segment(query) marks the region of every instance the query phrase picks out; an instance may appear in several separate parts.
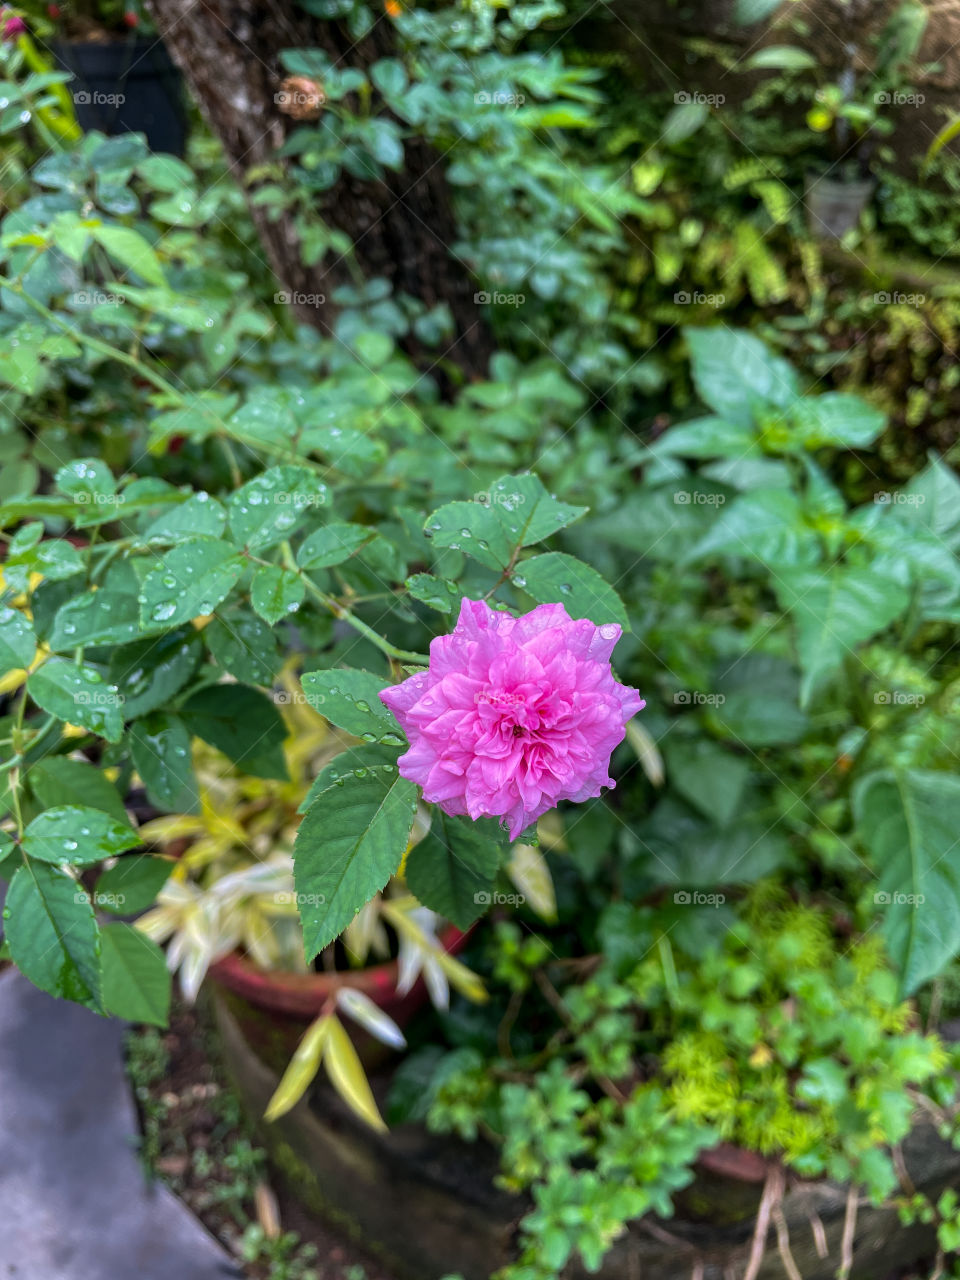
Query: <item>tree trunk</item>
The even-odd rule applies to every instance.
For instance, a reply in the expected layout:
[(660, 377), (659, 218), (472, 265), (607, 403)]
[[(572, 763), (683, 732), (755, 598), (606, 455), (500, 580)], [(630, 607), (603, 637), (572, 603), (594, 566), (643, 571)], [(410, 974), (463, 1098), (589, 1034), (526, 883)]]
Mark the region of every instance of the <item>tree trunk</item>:
[[(321, 48), (337, 63), (365, 68), (396, 51), (390, 20), (381, 17), (367, 36), (357, 43), (335, 22), (316, 19), (284, 0), (148, 0), (148, 5), (165, 45), (185, 76), (210, 127), (220, 139), (238, 182), (251, 167), (278, 164), (278, 151), (288, 133), (299, 124), (280, 111), (274, 99), (285, 76), (278, 54), (285, 49)], [(396, 292), (408, 294), (429, 306), (446, 301), (454, 317), (454, 343), (442, 356), (469, 376), (484, 376), (494, 343), (473, 302), (474, 287), (466, 267), (451, 250), (456, 231), (441, 158), (422, 139), (406, 139), (406, 168), (379, 181), (359, 179), (344, 171), (333, 189), (317, 197), (317, 214), (328, 224), (346, 233), (354, 243), (355, 260), (365, 278), (386, 277)], [(272, 216), (252, 203), (249, 209), (274, 274), (290, 294), (325, 295), (325, 305), (295, 304), (299, 318), (329, 334), (336, 314), (329, 297), (338, 284), (350, 282), (342, 261), (305, 266), (292, 212)], [(431, 365), (442, 353), (422, 349), (412, 335), (404, 344), (410, 355)]]

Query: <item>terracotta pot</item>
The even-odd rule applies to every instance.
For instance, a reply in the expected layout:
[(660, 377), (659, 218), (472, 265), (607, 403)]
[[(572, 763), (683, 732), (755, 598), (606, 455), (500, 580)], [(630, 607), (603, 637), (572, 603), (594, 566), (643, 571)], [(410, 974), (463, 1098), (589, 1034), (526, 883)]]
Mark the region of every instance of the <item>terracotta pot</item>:
[[(304, 1031), (341, 987), (363, 991), (402, 1028), (429, 997), (423, 979), (419, 979), (406, 995), (397, 995), (398, 963), (394, 959), (362, 969), (328, 973), (301, 973), (264, 970), (236, 951), (210, 967), (209, 977), (219, 990), (248, 1043), (255, 1048), (264, 1061), (280, 1069), (286, 1066)], [(388, 1056), (391, 1051), (347, 1018), (342, 1019), (355, 1042), (364, 1064), (369, 1067)], [(446, 952), (455, 955), (465, 946), (468, 936), (450, 924), (439, 936)]]

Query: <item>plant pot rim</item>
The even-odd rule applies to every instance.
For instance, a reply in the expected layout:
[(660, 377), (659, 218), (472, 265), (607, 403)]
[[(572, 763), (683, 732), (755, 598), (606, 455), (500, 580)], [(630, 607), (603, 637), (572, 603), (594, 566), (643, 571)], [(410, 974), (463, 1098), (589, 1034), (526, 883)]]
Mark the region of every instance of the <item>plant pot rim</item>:
[[(338, 990), (345, 988), (361, 991), (382, 1007), (403, 999), (396, 994), (398, 971), (397, 959), (393, 959), (359, 969), (325, 973), (264, 970), (242, 953), (234, 951), (210, 966), (209, 975), (216, 983), (261, 1008), (299, 1018), (315, 1019)], [(450, 924), (440, 932), (440, 940), (446, 953), (456, 954), (465, 945), (468, 935)]]

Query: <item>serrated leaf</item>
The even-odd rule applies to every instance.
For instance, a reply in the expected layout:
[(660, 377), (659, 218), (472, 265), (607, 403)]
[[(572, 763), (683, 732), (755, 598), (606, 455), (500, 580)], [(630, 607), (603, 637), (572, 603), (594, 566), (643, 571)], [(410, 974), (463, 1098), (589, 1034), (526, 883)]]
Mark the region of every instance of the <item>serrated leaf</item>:
[(348, 668), (334, 668), (305, 673), (300, 680), (308, 703), (326, 719), (355, 736), (371, 740), (371, 736), (388, 747), (402, 745), (403, 741), (395, 718), (379, 699), (379, 692), (389, 687), (389, 681), (363, 670)]
[(14, 962), (24, 975), (37, 986), (53, 995), (100, 1007), (100, 935), (89, 896), (72, 877), (52, 866), (41, 862), (32, 862), (18, 869), (10, 884), (3, 912), (5, 938)]
[(173, 859), (146, 854), (135, 854), (119, 859), (114, 866), (103, 872), (96, 881), (95, 898), (97, 907), (114, 914), (123, 915), (137, 915), (152, 906), (160, 890), (169, 878), (175, 864)]
[(514, 585), (527, 592), (541, 603), (561, 603), (573, 619), (587, 618), (599, 625), (617, 623), (625, 630), (629, 630), (629, 621), (623, 604), (618, 594), (597, 571), (576, 558), (562, 553), (550, 552), (522, 561), (512, 573), (511, 578)]
[(257, 569), (251, 584), (251, 605), (258, 615), (272, 626), (300, 608), (305, 594), (305, 586), (301, 577), (292, 571), (273, 566), (264, 566)]
[(223, 542), (205, 539), (192, 539), (176, 545), (163, 556), (160, 564), (147, 575), (143, 582), (139, 599), (142, 623), (146, 626), (162, 624), (171, 628), (199, 616), (210, 614), (232, 589), (244, 568), (245, 561), (234, 548)]
[(334, 566), (343, 562), (376, 536), (376, 531), (366, 526), (344, 522), (334, 522), (316, 530), (306, 538), (297, 553), (297, 563), (304, 570), (313, 570)]
[(69, 805), (83, 805), (102, 811), (120, 823), (126, 823), (127, 819), (122, 800), (115, 787), (96, 766), (62, 756), (49, 756), (30, 766), (27, 776), (30, 788), (37, 801), (46, 809)]
[(417, 788), (398, 774), (379, 771), (369, 776), (350, 775), (320, 794), (301, 821), (294, 848), (295, 876), (304, 935), (305, 954), (308, 961), (334, 940), (397, 870), (407, 846), (417, 804)]
[(177, 542), (199, 536), (217, 539), (221, 536), (226, 525), (226, 512), (221, 503), (210, 497), (204, 490), (193, 494), (185, 501), (165, 511), (150, 523), (138, 540), (144, 544)]
[(499, 570), (505, 569), (517, 548), (535, 544), (584, 515), (588, 509), (561, 502), (548, 493), (535, 475), (527, 473), (516, 476), (503, 476), (495, 482), (488, 493), (479, 495), (476, 501), (450, 503), (438, 509), (425, 521), (424, 530), (437, 546), (461, 550), (488, 567)]
[(777, 577), (775, 585), (778, 597), (795, 624), (797, 649), (803, 673), (800, 704), (805, 706), (816, 687), (843, 663), (845, 657), (888, 625), (906, 609), (910, 599), (909, 591), (901, 584), (867, 569), (838, 565), (823, 573), (812, 571), (786, 571)]
[(61, 720), (84, 727), (112, 742), (118, 742), (123, 732), (122, 702), (114, 686), (107, 683), (98, 669), (86, 663), (79, 667), (66, 659), (51, 658), (35, 669), (28, 678), (27, 691), (40, 708)]
[(22, 841), (25, 852), (33, 859), (56, 864), (65, 863), (78, 866), (85, 866), (122, 853), (138, 844), (139, 837), (126, 821), (119, 822), (101, 810), (84, 806), (66, 805), (52, 808), (37, 816), (26, 828)]
[(129, 739), (133, 764), (144, 784), (151, 802), (164, 811), (177, 813), (194, 813), (198, 805), (198, 790), (192, 762), (190, 734), (182, 720), (177, 716), (163, 712), (154, 712), (134, 722), (130, 729)]
[(327, 488), (309, 469), (293, 466), (277, 466), (264, 471), (232, 494), (228, 503), (230, 529), (238, 544), (249, 550), (263, 550), (290, 536), (306, 516), (327, 503)]
[(30, 621), (22, 612), (11, 608), (0, 608), (0, 675), (15, 669), (25, 669), (30, 666), (36, 653), (36, 638)]
[(308, 792), (298, 808), (298, 813), (304, 814), (319, 794), (338, 780), (359, 771), (360, 776), (378, 769), (390, 772), (395, 771), (400, 753), (399, 749), (375, 744), (359, 744), (342, 752), (326, 765), (314, 779)]
[(852, 800), (857, 829), (870, 853), (878, 874), (876, 903), (890, 955), (898, 969), (903, 993), (908, 995), (941, 972), (960, 949), (960, 866), (957, 855), (960, 826), (960, 779), (944, 773), (916, 770), (897, 770), (869, 774), (855, 785)]
[(110, 666), (110, 680), (117, 685), (125, 715), (131, 718), (150, 712), (164, 705), (183, 688), (198, 666), (202, 651), (202, 642), (198, 633), (191, 627), (125, 646), (112, 655)]
[(786, 360), (772, 354), (762, 341), (750, 333), (719, 326), (711, 328), (685, 328), (684, 333), (690, 352), (693, 378), (698, 392), (705, 403), (724, 419), (749, 426), (754, 422), (756, 411), (772, 405), (783, 409), (799, 398), (798, 375)]
[(171, 991), (171, 975), (167, 967), (164, 954), (154, 942), (139, 931), (124, 923), (108, 924), (101, 932), (103, 1005), (107, 1013), (131, 1022), (166, 1027), (168, 1023)]
[(411, 597), (444, 614), (452, 614), (458, 611), (462, 595), (461, 591), (454, 583), (431, 574), (421, 573), (407, 577), (405, 585)]
[(121, 644), (135, 641), (142, 633), (137, 596), (119, 591), (103, 589), (93, 592), (87, 592), (66, 602), (57, 613), (48, 638), (48, 645), (55, 651), (68, 651), (80, 646)]
[(490, 904), (492, 887), (499, 867), (503, 841), (495, 821), (473, 822), (466, 818), (452, 817), (435, 808), (429, 833), (409, 851), (405, 866), (405, 879), (412, 893), (426, 906), (450, 920), (462, 930), (468, 929)]
[(272, 682), (280, 666), (280, 656), (274, 632), (263, 620), (242, 609), (230, 609), (216, 617), (204, 630), (204, 639), (211, 653), (224, 669), (239, 680), (253, 684), (268, 685)]

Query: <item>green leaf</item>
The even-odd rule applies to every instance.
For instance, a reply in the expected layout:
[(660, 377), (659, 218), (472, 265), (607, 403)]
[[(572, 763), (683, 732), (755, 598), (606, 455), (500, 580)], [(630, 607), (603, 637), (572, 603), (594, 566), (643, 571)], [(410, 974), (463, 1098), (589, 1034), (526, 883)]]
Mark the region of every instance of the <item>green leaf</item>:
[(668, 778), (688, 803), (720, 827), (726, 827), (736, 816), (741, 806), (744, 790), (751, 771), (749, 761), (705, 739), (686, 741), (670, 737), (664, 745)]
[[(803, 737), (808, 727), (807, 717), (799, 708), (799, 678), (797, 670), (782, 658), (762, 653), (749, 653), (731, 661), (730, 666), (715, 677), (714, 690), (704, 691), (710, 724), (715, 732), (751, 747), (794, 744)], [(691, 704), (694, 696), (688, 690), (683, 700)]]
[(420, 573), (407, 577), (405, 585), (411, 597), (433, 609), (445, 614), (452, 614), (458, 611), (462, 597), (461, 591), (454, 583), (431, 574)]
[(166, 284), (160, 261), (151, 245), (142, 235), (130, 228), (112, 225), (102, 225), (91, 228), (93, 235), (113, 260), (126, 270), (131, 270), (148, 284), (162, 287)]
[(709, 106), (704, 102), (692, 98), (690, 101), (677, 103), (668, 113), (663, 122), (661, 129), (661, 139), (667, 146), (683, 141), (698, 131), (709, 116)]
[(324, 767), (314, 779), (306, 795), (298, 808), (298, 813), (303, 814), (321, 793), (349, 774), (357, 774), (361, 776), (376, 769), (382, 769), (391, 772), (395, 772), (400, 750), (376, 744), (357, 744), (340, 753)]
[(131, 719), (163, 706), (184, 687), (198, 666), (202, 653), (202, 639), (194, 628), (189, 627), (123, 647), (112, 656), (110, 664), (110, 680), (115, 683), (122, 698), (125, 715)]
[(754, 422), (756, 412), (772, 405), (784, 409), (800, 397), (797, 374), (786, 360), (772, 354), (760, 339), (747, 332), (720, 327), (707, 328), (685, 328), (684, 333), (690, 352), (693, 378), (699, 395), (722, 418), (748, 426)]
[(181, 707), (181, 715), (189, 731), (224, 753), (230, 759), (249, 773), (259, 777), (284, 779), (288, 776), (283, 750), (286, 728), (273, 702), (260, 691), (241, 684), (207, 686), (194, 694)]
[(819, 536), (806, 520), (800, 501), (794, 493), (779, 489), (759, 489), (744, 495), (720, 509), (719, 515), (703, 537), (689, 551), (689, 559), (696, 560), (719, 554), (758, 560), (770, 567), (781, 569), (811, 566), (819, 562), (821, 552)]
[(245, 561), (232, 547), (223, 542), (195, 538), (176, 545), (162, 557), (161, 563), (147, 575), (143, 582), (139, 599), (143, 624), (147, 626), (159, 623), (172, 627), (201, 615), (210, 614), (232, 589), (244, 568)]
[(69, 651), (83, 645), (111, 645), (132, 642), (142, 634), (137, 596), (120, 591), (101, 589), (83, 594), (66, 602), (57, 613), (48, 638), (49, 647), (56, 651)]
[(805, 70), (817, 67), (817, 61), (809, 52), (796, 46), (772, 45), (760, 49), (743, 63), (744, 70), (765, 69), (790, 70)]
[(749, 25), (761, 21), (772, 13), (781, 4), (783, 0), (736, 0), (733, 13), (733, 21), (739, 25)]
[(828, 445), (852, 449), (866, 447), (873, 443), (882, 432), (886, 424), (886, 415), (856, 395), (832, 392), (821, 395), (801, 398), (790, 407), (791, 424), (807, 449), (815, 449)]
[(305, 673), (300, 680), (308, 703), (327, 720), (354, 735), (369, 741), (376, 741), (388, 746), (397, 746), (404, 743), (395, 718), (380, 700), (379, 693), (390, 686), (390, 682), (364, 670), (345, 668), (334, 668)]
[(493, 820), (474, 822), (466, 818), (449, 816), (435, 808), (429, 833), (409, 853), (405, 868), (405, 879), (410, 890), (424, 905), (444, 916), (462, 930), (468, 929), (487, 909), (491, 901), (491, 892), (499, 868), (504, 837)]
[(115, 915), (135, 915), (147, 910), (153, 905), (159, 892), (169, 878), (176, 864), (173, 859), (146, 854), (134, 854), (119, 859), (115, 865), (102, 873), (97, 880), (95, 890), (96, 906)]
[(127, 823), (127, 817), (121, 797), (114, 786), (96, 766), (62, 756), (48, 756), (30, 766), (27, 776), (32, 793), (43, 807), (49, 809), (67, 805), (81, 805), (102, 811), (120, 823)]
[(190, 735), (184, 722), (176, 716), (163, 712), (155, 712), (135, 722), (128, 733), (133, 764), (143, 782), (152, 803), (162, 810), (177, 813), (197, 812), (198, 804), (197, 785), (193, 770)]
[(139, 843), (139, 836), (126, 821), (119, 822), (101, 810), (85, 806), (65, 805), (51, 808), (32, 820), (25, 830), (22, 843), (25, 851), (31, 858), (55, 864), (65, 863), (78, 866), (85, 866), (122, 853)]
[(38, 573), (51, 582), (63, 580), (83, 572), (85, 563), (76, 548), (65, 539), (47, 539), (35, 544), (21, 543), (19, 539), (24, 530), (20, 529), (11, 544), (4, 565), (4, 573), (8, 587), (26, 591), (30, 574)]
[[(709, 889), (721, 885), (750, 883), (769, 875), (783, 865), (787, 858), (788, 846), (782, 834), (753, 820), (742, 820), (722, 829), (698, 816), (673, 796), (668, 795), (658, 802), (652, 813), (638, 828), (642, 851), (639, 860), (642, 886), (631, 886), (631, 893), (644, 893), (655, 885), (679, 885), (689, 889)], [(716, 905), (720, 903), (700, 904), (677, 899), (677, 906)]]
[(671, 428), (650, 447), (658, 457), (685, 457), (704, 458), (727, 457), (737, 459), (757, 452), (758, 448), (756, 431), (741, 423), (732, 423), (716, 416), (706, 416), (690, 422), (682, 423)]
[(113, 742), (119, 741), (123, 731), (122, 700), (115, 685), (107, 683), (98, 669), (85, 663), (79, 667), (65, 659), (51, 658), (34, 670), (28, 678), (27, 689), (30, 696), (41, 709), (63, 721), (81, 726)]
[(297, 564), (305, 570), (314, 570), (339, 564), (346, 560), (377, 534), (375, 530), (363, 525), (341, 522), (335, 522), (317, 529), (306, 538), (297, 553)]
[(233, 609), (219, 615), (204, 629), (203, 637), (211, 653), (224, 669), (239, 680), (253, 684), (268, 685), (272, 683), (280, 664), (277, 642), (271, 627), (253, 614), (242, 609)]
[(395, 97), (402, 94), (408, 83), (407, 74), (403, 64), (396, 59), (384, 58), (374, 63), (370, 68), (370, 78), (378, 90), (387, 97)]
[(908, 505), (922, 525), (955, 552), (960, 546), (960, 481), (948, 465), (935, 456), (929, 466), (922, 472), (912, 477), (902, 492), (908, 496)]
[(450, 503), (436, 510), (425, 523), (424, 530), (437, 546), (461, 550), (488, 567), (498, 570), (505, 569), (517, 548), (537, 543), (584, 515), (588, 509), (563, 503), (549, 495), (538, 478), (529, 472), (518, 476), (504, 476), (495, 482), (488, 493), (479, 494), (475, 501)]
[(418, 800), (417, 787), (397, 773), (377, 770), (375, 774), (362, 777), (350, 775), (320, 794), (301, 822), (294, 849), (296, 887), (299, 897), (306, 957), (309, 961), (342, 932), (368, 900), (381, 890), (399, 867), (409, 839)]
[(805, 705), (818, 685), (841, 665), (846, 655), (887, 626), (906, 609), (910, 598), (908, 590), (898, 582), (881, 577), (871, 570), (839, 565), (825, 572), (805, 571), (785, 571), (775, 582), (778, 598), (791, 615), (795, 625), (797, 649), (803, 673), (801, 688), (801, 705)]
[(251, 605), (258, 615), (272, 626), (290, 614), (297, 612), (303, 601), (306, 588), (301, 577), (295, 572), (273, 566), (264, 566), (257, 569), (251, 584)]
[(56, 486), (59, 491), (82, 505), (96, 505), (98, 499), (108, 498), (114, 495), (116, 490), (116, 482), (111, 471), (102, 460), (95, 458), (82, 458), (73, 460), (58, 470), (55, 477)]
[(32, 626), (28, 618), (18, 610), (2, 607), (0, 611), (0, 674), (17, 669), (27, 669), (32, 662), (36, 653), (36, 640)]
[(960, 864), (957, 857), (957, 841), (960, 830), (960, 779), (945, 773), (915, 770), (870, 773), (855, 785), (852, 798), (856, 827), (874, 862), (879, 877), (874, 897), (891, 957), (899, 970), (902, 989), (906, 996), (941, 972), (960, 949)]
[(550, 552), (522, 561), (512, 573), (511, 580), (515, 586), (527, 592), (541, 603), (561, 603), (573, 619), (588, 618), (598, 625), (617, 623), (625, 630), (629, 630), (629, 623), (623, 603), (616, 592), (597, 571), (574, 557), (562, 553)]
[(115, 923), (106, 926), (101, 932), (103, 1005), (107, 1013), (134, 1023), (143, 1023), (164, 1027), (168, 1025), (171, 991), (171, 975), (167, 967), (164, 954), (154, 942), (136, 929), (124, 923)]
[(221, 536), (226, 525), (226, 512), (223, 506), (204, 491), (198, 491), (190, 496), (187, 500), (167, 510), (149, 524), (139, 540), (142, 544), (179, 542), (189, 538), (200, 536), (217, 539)]
[(100, 1006), (100, 934), (89, 897), (78, 882), (64, 872), (44, 863), (31, 863), (21, 867), (10, 882), (3, 913), (5, 938), (14, 962), (24, 975), (37, 986), (55, 996)]
[(309, 469), (292, 466), (278, 466), (269, 469), (248, 482), (232, 494), (228, 502), (230, 529), (237, 542), (248, 550), (262, 550), (289, 537), (306, 516), (328, 502), (327, 489)]

